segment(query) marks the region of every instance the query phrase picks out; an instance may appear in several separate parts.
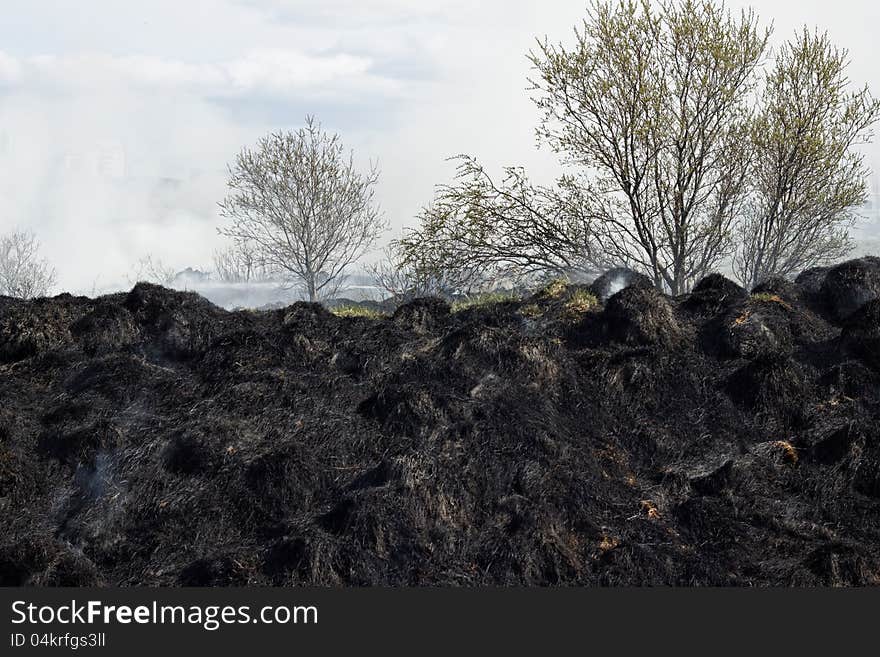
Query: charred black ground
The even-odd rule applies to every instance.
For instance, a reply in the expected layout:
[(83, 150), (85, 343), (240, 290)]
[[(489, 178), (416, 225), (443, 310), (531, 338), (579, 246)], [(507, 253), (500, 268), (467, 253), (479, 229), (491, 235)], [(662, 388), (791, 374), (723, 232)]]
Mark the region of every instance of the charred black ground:
[(337, 317), (318, 305), (300, 304), (269, 312), (226, 312), (193, 295), (139, 283), (131, 292), (92, 300), (65, 295), (32, 303), (0, 298), (0, 583), (9, 585), (492, 584), (864, 585), (880, 583), (880, 260), (869, 258), (803, 274), (796, 283), (771, 280), (750, 294), (717, 274), (702, 281), (690, 295), (670, 299), (631, 275), (624, 290), (607, 275), (590, 296), (584, 287), (553, 285), (527, 299), (452, 311), (444, 301), (426, 298), (403, 306), (387, 319)]

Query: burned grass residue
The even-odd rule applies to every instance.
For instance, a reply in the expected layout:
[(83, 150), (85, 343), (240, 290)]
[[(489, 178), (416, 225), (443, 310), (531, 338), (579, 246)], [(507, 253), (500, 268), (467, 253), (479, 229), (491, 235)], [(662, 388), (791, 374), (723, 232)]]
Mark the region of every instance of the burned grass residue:
[(865, 585), (880, 582), (880, 317), (877, 261), (865, 259), (789, 281), (771, 281), (751, 295), (717, 274), (700, 281), (691, 294), (671, 299), (628, 270), (613, 270), (590, 286), (556, 281), (529, 298), (485, 297), (464, 307), (436, 298), (414, 300), (388, 316), (304, 303), (266, 312), (227, 312), (194, 295), (141, 284), (129, 293), (90, 299), (66, 295), (32, 302), (0, 301), (0, 585), (345, 585)]

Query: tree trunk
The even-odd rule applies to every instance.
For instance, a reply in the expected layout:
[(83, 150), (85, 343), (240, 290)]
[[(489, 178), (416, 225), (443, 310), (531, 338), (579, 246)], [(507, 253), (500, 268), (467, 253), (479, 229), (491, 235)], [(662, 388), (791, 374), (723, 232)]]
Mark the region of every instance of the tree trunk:
[(316, 286), (316, 278), (315, 274), (309, 273), (306, 278), (306, 283), (309, 303), (310, 302), (314, 303), (318, 300)]

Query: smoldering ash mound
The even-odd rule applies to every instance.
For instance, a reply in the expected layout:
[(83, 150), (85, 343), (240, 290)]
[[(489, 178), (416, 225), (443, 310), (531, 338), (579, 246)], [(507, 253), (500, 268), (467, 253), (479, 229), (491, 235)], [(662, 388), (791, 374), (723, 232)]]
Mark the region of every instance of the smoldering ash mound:
[(274, 312), (226, 312), (193, 295), (139, 283), (130, 293), (91, 299), (66, 296), (28, 302), (0, 298), (0, 583), (8, 585), (560, 585), (869, 585), (880, 581), (880, 262), (869, 258), (804, 273), (796, 282), (771, 279), (750, 294), (718, 274), (705, 278), (689, 295), (670, 299), (636, 276), (624, 277), (626, 287), (599, 282), (600, 289), (554, 284), (528, 298), (453, 311), (438, 298), (413, 301), (385, 318), (337, 317), (320, 306), (300, 303)]

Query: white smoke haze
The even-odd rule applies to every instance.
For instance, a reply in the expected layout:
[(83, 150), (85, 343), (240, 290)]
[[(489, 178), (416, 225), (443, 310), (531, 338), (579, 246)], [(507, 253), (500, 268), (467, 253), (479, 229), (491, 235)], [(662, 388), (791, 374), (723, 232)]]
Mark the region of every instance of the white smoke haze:
[(627, 284), (627, 280), (625, 276), (621, 274), (617, 274), (609, 283), (605, 297), (609, 298), (622, 290)]
[[(179, 278), (170, 285), (176, 289), (196, 292), (216, 305), (228, 310), (243, 309), (266, 309), (284, 306), (307, 299), (304, 289), (271, 282), (241, 283), (225, 283), (213, 281), (204, 281), (187, 283)], [(376, 286), (352, 284), (341, 286), (336, 296), (338, 298), (356, 302), (369, 301), (380, 301), (388, 295)]]
[[(559, 0), (545, 2), (489, 0), (485, 2), (381, 0), (196, 0), (192, 2), (89, 0), (4, 0), (4, 19), (0, 27), (0, 191), (4, 199), (0, 233), (19, 228), (35, 231), (59, 276), (57, 291), (101, 292), (125, 288), (139, 258), (149, 254), (175, 269), (211, 269), (213, 252), (226, 243), (215, 231), (221, 222), (215, 205), (224, 195), (226, 166), (240, 149), (270, 130), (298, 128), (306, 114), (315, 114), (328, 130), (338, 131), (358, 162), (378, 161), (382, 173), (377, 194), (396, 236), (431, 198), (435, 184), (448, 181), (454, 168), (445, 158), (460, 153), (474, 154), (492, 171), (506, 165), (524, 165), (536, 182), (549, 182), (560, 172), (555, 155), (535, 148), (534, 130), (538, 116), (526, 92), (529, 66), (525, 56), (537, 36), (566, 41), (585, 11), (584, 3)], [(835, 42), (850, 49), (852, 79), (880, 91), (880, 74), (875, 65), (875, 28), (880, 11), (869, 2), (824, 3), (784, 1), (756, 7), (764, 19), (775, 21), (777, 41), (804, 23), (828, 29)], [(880, 238), (880, 217), (874, 209), (857, 234), (862, 241)], [(880, 162), (876, 144), (867, 150), (873, 164)], [(736, 0), (733, 9), (750, 4)]]
[[(22, 218), (14, 223), (38, 232), (46, 255), (55, 265), (66, 289), (86, 289), (98, 278), (121, 281), (138, 254), (159, 253), (173, 265), (206, 261), (212, 247), (217, 244), (214, 199), (223, 193), (223, 166), (186, 171), (184, 149), (203, 153), (221, 163), (246, 135), (196, 99), (154, 98), (146, 105), (143, 99), (119, 93), (112, 95), (79, 96), (54, 103), (38, 98), (15, 96), (0, 108), (0, 124), (17, 126), (12, 134), (4, 130), (0, 172), (6, 207), (5, 218)], [(150, 115), (167, 117), (160, 126), (149, 120)], [(132, 125), (141, 126), (135, 133), (129, 129)]]

